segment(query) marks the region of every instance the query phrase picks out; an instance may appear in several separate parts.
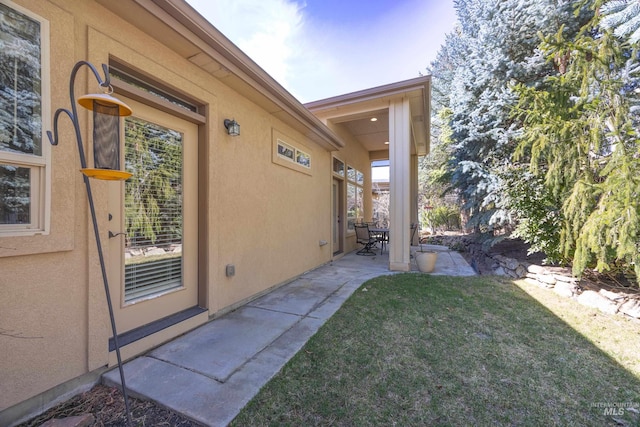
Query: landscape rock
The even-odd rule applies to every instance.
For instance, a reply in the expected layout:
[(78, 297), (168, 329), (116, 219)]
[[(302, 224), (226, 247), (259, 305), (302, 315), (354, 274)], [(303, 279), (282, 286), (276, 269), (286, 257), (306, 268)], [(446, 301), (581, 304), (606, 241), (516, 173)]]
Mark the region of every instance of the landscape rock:
[(145, 252), (145, 256), (164, 255), (165, 255), (165, 251), (163, 249), (155, 247), (149, 247)]
[(556, 280), (552, 275), (544, 275), (546, 274), (541, 275), (539, 274), (537, 279), (542, 282), (552, 286), (556, 284), (557, 281)]
[(125, 251), (130, 254), (132, 257), (143, 256), (144, 254), (143, 250), (138, 248), (130, 248)]
[(636, 299), (630, 299), (623, 303), (619, 308), (619, 312), (634, 318), (640, 319), (640, 300)]
[(520, 278), (516, 272), (514, 270), (510, 269), (506, 269), (505, 271), (508, 276), (514, 278)]
[(590, 290), (586, 290), (581, 294), (577, 297), (578, 302), (584, 306), (596, 308), (601, 311), (608, 314), (615, 314), (618, 309), (618, 305), (614, 302), (607, 298), (597, 292)]
[(621, 300), (625, 298), (625, 296), (605, 289), (600, 289), (599, 293), (603, 296), (613, 301), (617, 301)]
[[(583, 278), (579, 279), (573, 276), (571, 268), (567, 266), (544, 265), (544, 257), (535, 255), (530, 257), (528, 251), (525, 257), (522, 251), (518, 252), (518, 246), (508, 242), (505, 247), (496, 249), (502, 242), (490, 249), (475, 239), (466, 237), (458, 241), (464, 252), (470, 254), (475, 263), (474, 268), (480, 274), (493, 274), (521, 279), (527, 283), (548, 289), (552, 289), (559, 295), (576, 299), (583, 305), (596, 308), (606, 313), (626, 315), (640, 320), (640, 299), (636, 292), (613, 292), (600, 289), (602, 284), (596, 279)], [(628, 277), (629, 283), (636, 283), (635, 275)], [(600, 293), (593, 291), (580, 291), (585, 288), (600, 290)]]
[(531, 264), (527, 267), (527, 271), (531, 273), (538, 274), (545, 273), (546, 271), (547, 270), (543, 267), (535, 264)]
[(506, 257), (505, 257), (501, 255), (494, 255), (492, 258), (496, 261), (502, 265), (505, 264)]
[(518, 265), (518, 266), (515, 270), (515, 272), (518, 278), (521, 278), (526, 276), (527, 272), (526, 268), (524, 266), (520, 265)]
[(516, 270), (520, 265), (520, 263), (518, 261), (518, 260), (511, 258), (505, 258), (505, 262), (506, 266), (509, 270)]
[(557, 281), (553, 289), (555, 293), (561, 296), (569, 297), (573, 297), (577, 293), (578, 289), (577, 285), (567, 282)]
[(576, 283), (578, 279), (577, 278), (561, 274), (554, 274), (553, 277), (558, 281), (570, 283)]

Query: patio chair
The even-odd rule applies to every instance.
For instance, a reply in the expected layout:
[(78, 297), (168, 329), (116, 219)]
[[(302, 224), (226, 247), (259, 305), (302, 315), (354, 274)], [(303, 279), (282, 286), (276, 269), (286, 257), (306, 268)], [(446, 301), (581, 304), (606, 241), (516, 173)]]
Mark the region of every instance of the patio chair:
[(418, 229), (418, 223), (412, 223), (410, 226), (411, 230), (410, 239), (410, 245), (412, 245), (417, 231)]
[(364, 255), (368, 256), (375, 255), (375, 252), (371, 249), (377, 244), (378, 240), (369, 230), (369, 226), (365, 224), (354, 224), (355, 229), (356, 233), (356, 242), (365, 246), (356, 253), (358, 255)]
[[(416, 233), (418, 229), (418, 223), (411, 223), (410, 228), (411, 229), (410, 236), (410, 248), (413, 244), (413, 243)], [(410, 255), (410, 259), (414, 258), (414, 256), (412, 252)]]

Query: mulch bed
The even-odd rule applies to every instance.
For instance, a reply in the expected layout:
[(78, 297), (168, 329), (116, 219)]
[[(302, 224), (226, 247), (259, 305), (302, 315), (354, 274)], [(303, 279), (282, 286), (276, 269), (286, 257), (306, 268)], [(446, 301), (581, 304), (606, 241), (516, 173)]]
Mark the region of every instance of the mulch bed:
[[(126, 409), (123, 397), (118, 388), (101, 385), (97, 385), (90, 390), (75, 397), (51, 409), (37, 417), (19, 426), (20, 427), (37, 427), (52, 419), (62, 419), (87, 414), (93, 414), (94, 422), (90, 426), (127, 427)], [(144, 426), (199, 427), (202, 425), (157, 405), (152, 402), (136, 399), (129, 397), (129, 403), (131, 411), (132, 426)]]

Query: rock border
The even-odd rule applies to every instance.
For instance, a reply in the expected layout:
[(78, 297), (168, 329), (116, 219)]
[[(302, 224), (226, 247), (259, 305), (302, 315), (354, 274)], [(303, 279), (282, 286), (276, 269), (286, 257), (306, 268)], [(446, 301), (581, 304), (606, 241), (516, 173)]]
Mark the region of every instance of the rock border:
[(570, 267), (554, 267), (534, 264), (503, 256), (499, 254), (492, 254), (485, 251), (482, 244), (465, 239), (459, 240), (475, 262), (481, 262), (492, 270), (493, 274), (509, 277), (515, 279), (523, 279), (528, 283), (552, 290), (557, 294), (564, 297), (576, 299), (583, 306), (595, 308), (604, 313), (621, 315), (640, 320), (640, 295), (620, 290), (612, 291), (605, 289), (594, 290), (588, 289), (589, 283), (585, 280), (581, 281), (572, 275)]

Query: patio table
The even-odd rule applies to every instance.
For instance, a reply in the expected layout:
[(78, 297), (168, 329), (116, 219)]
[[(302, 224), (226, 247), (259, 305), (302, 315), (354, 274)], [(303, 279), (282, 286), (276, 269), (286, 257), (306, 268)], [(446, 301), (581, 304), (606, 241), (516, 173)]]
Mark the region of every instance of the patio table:
[(373, 235), (379, 236), (379, 240), (381, 243), (381, 250), (380, 254), (382, 255), (385, 247), (385, 243), (389, 241), (388, 239), (389, 237), (389, 228), (373, 228), (375, 227), (369, 228), (369, 230)]

